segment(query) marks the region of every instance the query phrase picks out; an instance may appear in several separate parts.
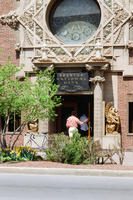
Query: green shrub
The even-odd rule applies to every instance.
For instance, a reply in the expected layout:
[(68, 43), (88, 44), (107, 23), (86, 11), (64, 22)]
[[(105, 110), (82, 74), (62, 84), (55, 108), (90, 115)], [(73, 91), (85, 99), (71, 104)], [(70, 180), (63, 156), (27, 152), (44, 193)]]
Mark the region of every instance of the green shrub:
[(49, 137), (49, 148), (50, 149), (46, 150), (46, 154), (47, 158), (48, 159), (52, 161), (58, 162), (62, 162), (62, 160), (64, 156), (63, 150), (65, 146), (69, 141), (69, 140), (68, 136), (65, 136), (64, 133), (60, 133), (62, 134), (54, 134)]
[(82, 164), (80, 163), (87, 164), (94, 164), (96, 161), (96, 157), (94, 147), (95, 149), (95, 144), (91, 138), (89, 139), (86, 137), (80, 137), (80, 134), (75, 132), (72, 138), (71, 142), (67, 143), (63, 150), (65, 155), (64, 163), (75, 164)]
[(91, 138), (89, 139), (86, 137), (80, 137), (80, 134), (77, 132), (75, 132), (70, 142), (68, 136), (66, 136), (62, 133), (61, 135), (53, 135), (53, 137), (49, 146), (49, 148), (46, 152), (47, 158), (52, 161), (61, 162), (71, 164), (93, 164), (97, 162), (96, 155), (96, 145), (92, 139)]

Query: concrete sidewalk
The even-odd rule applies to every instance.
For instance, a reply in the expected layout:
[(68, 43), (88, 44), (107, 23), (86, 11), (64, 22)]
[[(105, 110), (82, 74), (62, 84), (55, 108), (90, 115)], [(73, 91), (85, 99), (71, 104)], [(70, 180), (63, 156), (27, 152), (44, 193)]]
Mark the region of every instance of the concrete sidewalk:
[(123, 161), (123, 166), (133, 166), (133, 152), (125, 152), (124, 163)]
[(0, 173), (12, 173), (31, 174), (35, 174), (54, 175), (52, 174), (59, 175), (67, 175), (94, 176), (118, 176), (125, 177), (123, 176), (133, 177), (133, 165), (131, 166), (127, 166), (116, 164), (107, 164), (101, 165), (103, 164), (93, 165), (73, 165), (60, 163), (56, 162), (46, 161), (27, 161), (25, 162), (11, 162), (1, 163), (0, 166)]
[(57, 168), (38, 168), (20, 167), (0, 167), (0, 173), (15, 173), (24, 174), (32, 174), (49, 175), (68, 175), (85, 176), (105, 176), (122, 177), (133, 177), (133, 170), (114, 170), (96, 169), (75, 169)]
[(107, 164), (101, 165), (103, 164), (93, 165), (73, 165), (60, 163), (56, 162), (46, 161), (36, 161), (16, 162), (11, 162), (1, 163), (0, 166), (0, 173), (12, 173), (31, 174), (41, 174), (54, 175), (52, 174), (59, 175), (68, 175), (95, 176), (120, 176), (125, 177), (123, 176), (133, 177), (133, 152), (125, 152), (125, 156), (124, 160), (123, 165), (117, 164)]

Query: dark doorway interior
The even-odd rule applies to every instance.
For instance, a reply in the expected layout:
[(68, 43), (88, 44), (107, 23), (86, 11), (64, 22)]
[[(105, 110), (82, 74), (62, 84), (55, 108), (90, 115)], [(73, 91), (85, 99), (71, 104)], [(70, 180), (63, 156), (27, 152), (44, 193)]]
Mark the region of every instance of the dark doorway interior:
[(57, 109), (57, 112), (58, 116), (56, 122), (56, 132), (65, 132), (63, 133), (67, 134), (66, 121), (66, 120), (71, 114), (72, 110), (75, 110), (77, 114), (77, 117), (80, 118), (80, 116), (84, 113), (89, 117), (90, 121), (91, 128), (90, 135), (93, 136), (93, 95), (77, 95), (65, 96), (66, 95), (62, 96), (62, 106)]

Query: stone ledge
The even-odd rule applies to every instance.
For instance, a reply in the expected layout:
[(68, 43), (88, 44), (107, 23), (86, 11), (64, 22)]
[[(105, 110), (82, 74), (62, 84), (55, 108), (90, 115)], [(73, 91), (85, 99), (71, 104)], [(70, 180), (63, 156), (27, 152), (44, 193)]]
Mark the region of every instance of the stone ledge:
[(46, 147), (44, 148), (48, 147), (48, 145), (47, 134), (43, 134), (33, 133), (29, 133), (31, 134), (26, 134), (24, 137), (24, 146), (29, 146), (33, 148), (39, 148), (40, 146), (40, 150), (42, 147)]
[(109, 134), (102, 137), (102, 148), (105, 149), (109, 149), (120, 148), (121, 144), (121, 135), (119, 134), (115, 135), (111, 134)]

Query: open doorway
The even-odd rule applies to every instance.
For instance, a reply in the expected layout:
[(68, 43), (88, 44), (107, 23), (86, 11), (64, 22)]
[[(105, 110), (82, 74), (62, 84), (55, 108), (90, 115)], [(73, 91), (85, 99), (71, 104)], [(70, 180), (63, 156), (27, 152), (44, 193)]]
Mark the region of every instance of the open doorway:
[(90, 126), (90, 131), (89, 135), (93, 137), (93, 95), (67, 95), (69, 96), (64, 95), (63, 97), (62, 95), (62, 106), (60, 106), (57, 110), (58, 118), (57, 116), (56, 125), (56, 132), (64, 132), (66, 135), (68, 131), (66, 127), (66, 119), (70, 116), (72, 111), (75, 110), (76, 114), (77, 112), (77, 117), (80, 118), (80, 117), (83, 113), (87, 115), (90, 120), (89, 124)]

